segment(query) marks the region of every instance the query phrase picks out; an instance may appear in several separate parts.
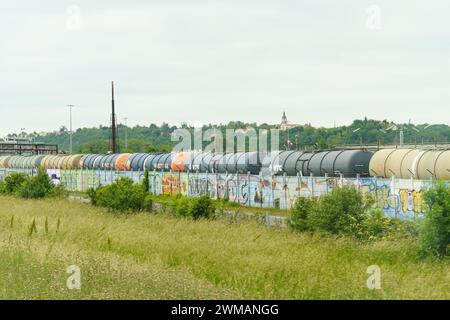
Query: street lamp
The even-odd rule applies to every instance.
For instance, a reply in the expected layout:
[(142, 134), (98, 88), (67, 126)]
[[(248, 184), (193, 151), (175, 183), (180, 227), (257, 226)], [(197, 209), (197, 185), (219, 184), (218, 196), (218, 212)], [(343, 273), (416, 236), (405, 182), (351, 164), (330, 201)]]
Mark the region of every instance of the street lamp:
[[(437, 124), (430, 124), (426, 126), (423, 128), (423, 132), (424, 131), (433, 126)], [(437, 138), (435, 134), (433, 137), (435, 148), (437, 145)]]
[[(422, 135), (421, 142), (423, 147), (424, 143), (424, 139), (423, 135), (427, 129), (437, 124), (430, 124), (428, 125), (427, 125), (421, 129), (419, 129), (415, 126), (413, 125), (409, 127), (416, 132), (416, 135), (417, 134)], [(435, 146), (437, 145), (437, 138), (435, 135), (433, 138)], [(415, 145), (417, 148), (417, 135), (416, 136), (415, 141)]]
[[(362, 149), (363, 139), (362, 135), (361, 134), (359, 138), (360, 142), (360, 146)], [(362, 128), (360, 127), (357, 128), (352, 131), (352, 133), (356, 133), (360, 131)]]
[(392, 125), (385, 130), (386, 131), (391, 131), (389, 130), (395, 131), (399, 131), (399, 146), (402, 148), (404, 145), (404, 131), (405, 129), (403, 124), (399, 125), (396, 124), (392, 122)]
[(72, 122), (72, 107), (73, 109), (74, 105), (70, 104), (66, 106), (69, 108), (70, 112), (70, 130), (69, 134), (70, 140), (70, 154), (74, 153), (73, 152), (73, 139)]

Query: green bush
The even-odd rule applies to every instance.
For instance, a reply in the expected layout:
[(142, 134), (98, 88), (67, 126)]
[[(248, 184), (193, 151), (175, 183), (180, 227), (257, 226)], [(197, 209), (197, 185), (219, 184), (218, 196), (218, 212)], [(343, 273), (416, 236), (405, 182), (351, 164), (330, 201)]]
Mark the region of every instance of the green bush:
[(193, 198), (192, 201), (191, 205), (189, 209), (190, 217), (191, 215), (194, 219), (205, 218), (212, 218), (214, 215), (215, 211), (215, 207), (212, 201), (208, 195), (204, 195), (197, 198)]
[(362, 229), (365, 234), (365, 236), (369, 238), (372, 237), (378, 238), (388, 234), (392, 224), (391, 221), (393, 220), (385, 216), (384, 212), (380, 209), (375, 209), (377, 210), (372, 210), (367, 214), (366, 218), (363, 222), (363, 227)]
[(26, 174), (22, 173), (13, 173), (7, 176), (6, 176), (4, 181), (5, 183), (4, 189), (5, 193), (10, 195), (18, 193), (22, 186), (29, 178)]
[(396, 239), (403, 238), (408, 238), (417, 237), (417, 230), (413, 222), (392, 218), (387, 217), (381, 209), (373, 209), (368, 211), (365, 218), (362, 222), (360, 229), (360, 238), (365, 239), (372, 240), (386, 238), (392, 238)]
[(370, 198), (366, 198), (353, 187), (344, 187), (340, 188), (335, 188), (328, 194), (320, 198), (320, 200), (317, 205), (317, 209), (312, 211), (309, 219), (309, 223), (313, 229), (325, 231), (331, 234), (340, 235), (349, 235), (359, 238), (363, 236), (363, 226), (366, 215), (372, 208), (373, 202)]
[(40, 169), (36, 176), (31, 177), (23, 173), (13, 173), (7, 176), (3, 182), (0, 182), (0, 194), (6, 194), (19, 196), (26, 199), (38, 199), (48, 197), (68, 197), (68, 192), (62, 184), (55, 186), (51, 181), (45, 170)]
[(424, 199), (426, 206), (425, 219), (421, 233), (420, 239), (421, 241), (421, 251), (423, 254), (441, 256), (449, 255), (450, 251), (449, 247), (450, 243), (450, 188), (447, 188), (442, 182), (431, 187), (425, 194)]
[(54, 189), (55, 187), (47, 174), (44, 170), (40, 170), (36, 176), (29, 178), (24, 182), (21, 185), (17, 193), (23, 198), (30, 199), (38, 199), (43, 198), (54, 195)]
[(88, 197), (89, 198), (92, 205), (96, 205), (96, 201), (97, 189), (93, 188), (89, 188), (86, 193)]
[(403, 228), (404, 222), (386, 217), (382, 211), (372, 207), (374, 203), (372, 198), (366, 197), (352, 187), (334, 188), (331, 193), (325, 195), (318, 199), (304, 198), (298, 198), (291, 210), (288, 220), (288, 225), (291, 229), (299, 231), (316, 231), (329, 233), (335, 235), (340, 235), (351, 236), (361, 240), (372, 240), (395, 235), (401, 230), (405, 236), (407, 233), (406, 228)]
[(164, 206), (168, 211), (172, 212), (175, 216), (182, 217), (187, 217), (195, 219), (204, 218), (214, 218), (216, 210), (216, 206), (215, 202), (206, 195), (195, 198), (186, 197), (181, 195), (177, 195), (175, 196), (153, 196), (153, 198)]
[(134, 184), (132, 180), (128, 178), (122, 178), (109, 185), (100, 187), (94, 192), (91, 191), (90, 196), (94, 197), (93, 203), (98, 206), (105, 207), (113, 211), (118, 211), (122, 212), (129, 211), (136, 211), (144, 209), (145, 203), (146, 193), (140, 185)]
[(309, 231), (313, 228), (309, 224), (308, 218), (312, 212), (316, 209), (317, 204), (315, 200), (316, 199), (301, 197), (296, 200), (292, 209), (291, 210), (291, 214), (287, 221), (289, 227), (295, 230), (302, 231)]
[(175, 215), (181, 217), (187, 217), (192, 216), (191, 213), (190, 209), (192, 204), (193, 199), (185, 197), (176, 197), (174, 198), (175, 200), (173, 205), (174, 213)]

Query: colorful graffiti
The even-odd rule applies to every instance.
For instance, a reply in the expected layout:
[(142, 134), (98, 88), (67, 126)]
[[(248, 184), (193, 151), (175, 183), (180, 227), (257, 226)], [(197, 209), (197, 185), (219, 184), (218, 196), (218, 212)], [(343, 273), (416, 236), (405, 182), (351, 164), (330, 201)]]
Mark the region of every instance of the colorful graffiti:
[[(318, 177), (286, 176), (270, 176), (235, 174), (203, 174), (159, 172), (149, 172), (149, 189), (153, 194), (181, 195), (193, 197), (206, 194), (213, 198), (228, 199), (246, 206), (266, 208), (272, 208), (289, 209), (298, 197), (319, 197), (340, 186), (354, 186), (364, 194), (374, 198), (377, 207), (383, 210), (387, 216), (403, 218), (411, 218), (422, 215), (424, 211), (424, 191), (430, 187), (432, 181), (364, 178), (357, 179)], [(48, 170), (48, 174), (55, 183), (63, 183), (69, 190), (78, 191), (83, 191), (113, 182), (121, 177), (127, 177), (138, 183), (144, 178), (144, 172), (85, 170)], [(19, 171), (34, 175), (34, 171), (2, 169), (0, 173), (0, 180), (12, 172)]]
[(178, 174), (171, 173), (167, 173), (163, 175), (162, 174), (162, 179), (161, 183), (162, 187), (162, 194), (169, 195), (176, 195), (181, 194), (185, 195), (188, 189), (186, 180)]

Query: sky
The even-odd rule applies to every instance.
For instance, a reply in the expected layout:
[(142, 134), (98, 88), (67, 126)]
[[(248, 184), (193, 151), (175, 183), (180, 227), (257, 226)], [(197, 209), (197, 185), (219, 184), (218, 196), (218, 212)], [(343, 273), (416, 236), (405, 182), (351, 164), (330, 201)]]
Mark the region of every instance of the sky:
[(129, 126), (168, 123), (172, 125), (222, 123), (233, 121), (279, 123), (284, 109), (290, 122), (320, 126), (343, 125), (364, 117), (398, 122), (433, 123), (450, 123), (450, 2), (445, 0), (383, 0), (377, 1), (355, 0), (164, 0), (92, 1), (82, 0), (0, 1), (0, 136), (19, 131), (51, 131), (70, 124), (68, 104), (73, 104), (73, 128), (108, 125), (110, 117), (110, 82), (115, 80), (117, 113), (120, 123), (127, 117)]

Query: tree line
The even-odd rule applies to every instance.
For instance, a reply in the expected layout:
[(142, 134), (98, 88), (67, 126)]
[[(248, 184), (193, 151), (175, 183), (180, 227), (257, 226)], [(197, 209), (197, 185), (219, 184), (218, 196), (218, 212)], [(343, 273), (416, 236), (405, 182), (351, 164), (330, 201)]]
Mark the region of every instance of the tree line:
[[(404, 144), (417, 145), (450, 144), (450, 126), (443, 124), (430, 125), (426, 124), (415, 125), (411, 123), (396, 125), (386, 120), (370, 120), (366, 118), (361, 120), (354, 120), (349, 126), (339, 126), (330, 128), (320, 127), (315, 127), (309, 124), (301, 125), (288, 130), (280, 131), (280, 148), (292, 150), (299, 149), (303, 150), (341, 148), (352, 146), (383, 145), (400, 145), (400, 130), (403, 129)], [(167, 122), (160, 125), (152, 124), (145, 126), (126, 127), (122, 124), (118, 125), (118, 146), (120, 152), (169, 152), (177, 142), (171, 141), (171, 135), (175, 129), (183, 128), (193, 132), (194, 128), (186, 124), (179, 126), (170, 126)], [(111, 132), (109, 127), (105, 126), (90, 128), (79, 128), (73, 134), (74, 152), (83, 153), (107, 153), (110, 149), (110, 140)], [(61, 127), (59, 131), (45, 134), (30, 134), (34, 141), (43, 143), (56, 144), (63, 150), (69, 150), (69, 132), (66, 127)], [(233, 121), (226, 124), (213, 125), (209, 124), (203, 126), (203, 130), (212, 129), (219, 129), (225, 138), (225, 129), (242, 129), (253, 128), (257, 131), (263, 129), (277, 129), (279, 125), (267, 124), (246, 123), (238, 121)], [(127, 141), (125, 147), (125, 135), (127, 135)], [(209, 143), (204, 141), (205, 146)]]

